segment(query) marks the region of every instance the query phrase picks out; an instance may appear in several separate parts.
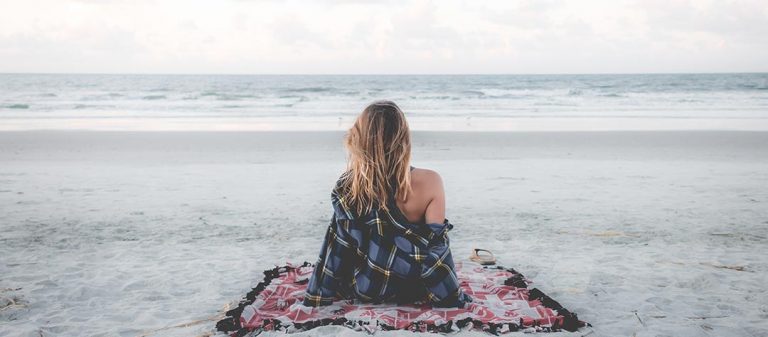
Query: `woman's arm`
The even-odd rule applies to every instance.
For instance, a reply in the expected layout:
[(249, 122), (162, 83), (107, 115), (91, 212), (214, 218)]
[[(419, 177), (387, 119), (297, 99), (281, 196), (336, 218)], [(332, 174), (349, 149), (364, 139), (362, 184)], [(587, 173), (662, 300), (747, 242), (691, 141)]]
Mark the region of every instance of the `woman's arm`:
[(434, 305), (440, 307), (463, 307), (467, 302), (471, 302), (471, 298), (462, 292), (456, 275), (447, 232), (454, 226), (446, 220), (445, 209), (446, 200), (443, 183), (441, 177), (437, 172), (430, 170), (425, 170), (423, 179), (425, 190), (429, 191), (430, 199), (425, 212), (425, 222), (434, 233), (439, 233), (438, 237), (428, 245), (427, 258), (423, 261), (421, 277), (427, 291), (429, 300)]
[(432, 223), (442, 224), (446, 218), (445, 211), (445, 207), (446, 201), (442, 179), (440, 175), (436, 172), (431, 170), (425, 170), (424, 182), (426, 183), (426, 190), (430, 192), (430, 200), (426, 207), (425, 216), (425, 223), (429, 224)]
[(427, 224), (433, 232), (438, 236), (428, 244), (426, 256), (422, 263), (421, 279), (427, 291), (429, 301), (435, 306), (440, 307), (462, 307), (467, 303), (473, 300), (461, 290), (459, 282), (455, 272), (455, 267), (449, 245), (449, 241), (447, 233), (453, 226), (446, 219), (441, 225), (433, 224)]

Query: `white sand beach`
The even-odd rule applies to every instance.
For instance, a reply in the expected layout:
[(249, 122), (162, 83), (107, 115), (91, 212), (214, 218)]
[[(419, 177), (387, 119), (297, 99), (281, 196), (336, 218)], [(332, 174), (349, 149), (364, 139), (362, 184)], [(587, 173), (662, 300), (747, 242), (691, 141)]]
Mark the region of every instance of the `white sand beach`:
[[(214, 332), (214, 317), (262, 279), (261, 271), (286, 262), (315, 261), (330, 214), (329, 191), (345, 166), (341, 132), (153, 132), (21, 131), (0, 134), (0, 336), (194, 336)], [(464, 260), (473, 246), (491, 249), (502, 264), (519, 270), (539, 288), (595, 327), (564, 335), (619, 336), (768, 336), (768, 152), (768, 132), (684, 131), (647, 132), (414, 132), (413, 166), (435, 169), (443, 176), (448, 200), (448, 218), (457, 226), (451, 234), (454, 256)], [(343, 327), (322, 327), (302, 335), (359, 335)], [(380, 334), (410, 336), (409, 331)], [(197, 321), (182, 328), (160, 329)]]

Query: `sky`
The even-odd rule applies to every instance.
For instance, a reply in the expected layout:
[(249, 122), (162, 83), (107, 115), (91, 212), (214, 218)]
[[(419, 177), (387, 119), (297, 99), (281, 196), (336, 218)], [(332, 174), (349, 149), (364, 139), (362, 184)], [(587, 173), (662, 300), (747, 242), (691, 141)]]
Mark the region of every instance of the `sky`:
[(768, 72), (768, 2), (764, 0), (727, 1), (628, 0), (580, 1), (523, 0), (414, 0), (328, 0), (300, 1), (230, 0), (28, 0), (22, 1), (0, 0), (0, 72), (70, 73), (365, 74), (491, 74)]

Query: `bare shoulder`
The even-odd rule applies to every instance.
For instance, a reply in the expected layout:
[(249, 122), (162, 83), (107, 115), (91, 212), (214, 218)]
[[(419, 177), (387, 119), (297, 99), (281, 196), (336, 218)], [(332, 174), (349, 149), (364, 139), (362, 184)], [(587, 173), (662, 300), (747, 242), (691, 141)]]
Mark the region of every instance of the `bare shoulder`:
[(414, 169), (411, 176), (412, 180), (411, 185), (413, 188), (414, 202), (419, 210), (420, 216), (425, 223), (443, 223), (445, 218), (445, 194), (441, 177), (437, 172), (427, 169)]
[(412, 185), (417, 188), (429, 190), (442, 190), (443, 183), (440, 175), (436, 171), (428, 169), (420, 168), (415, 168), (411, 173)]

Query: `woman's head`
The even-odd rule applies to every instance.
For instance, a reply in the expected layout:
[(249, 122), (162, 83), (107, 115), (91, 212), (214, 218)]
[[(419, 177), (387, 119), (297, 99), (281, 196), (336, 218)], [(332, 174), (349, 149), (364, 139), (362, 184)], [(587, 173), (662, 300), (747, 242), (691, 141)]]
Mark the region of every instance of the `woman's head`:
[(349, 153), (348, 170), (347, 178), (343, 182), (350, 204), (354, 206), (358, 212), (362, 213), (369, 210), (375, 205), (388, 211), (387, 199), (393, 192), (396, 199), (405, 200), (410, 190), (410, 165), (411, 145), (409, 129), (404, 113), (393, 101), (377, 101), (366, 107), (356, 120), (346, 137), (346, 146)]

